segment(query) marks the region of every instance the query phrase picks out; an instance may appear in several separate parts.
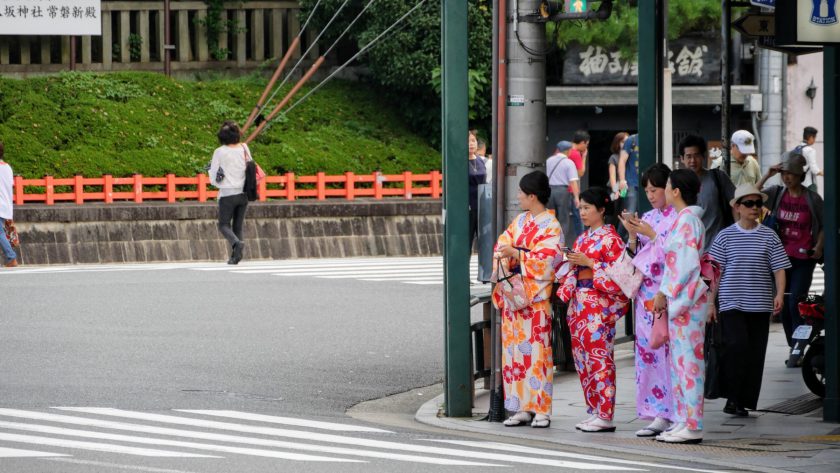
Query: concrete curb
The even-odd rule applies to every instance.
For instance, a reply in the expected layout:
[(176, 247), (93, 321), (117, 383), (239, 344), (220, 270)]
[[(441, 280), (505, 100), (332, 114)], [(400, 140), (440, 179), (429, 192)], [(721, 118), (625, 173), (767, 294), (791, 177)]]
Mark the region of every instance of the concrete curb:
[(683, 451), (678, 455), (665, 452), (658, 452), (642, 451), (630, 448), (601, 444), (594, 442), (571, 441), (566, 439), (546, 437), (522, 433), (522, 429), (517, 430), (516, 433), (507, 434), (502, 431), (486, 430), (470, 426), (470, 422), (486, 422), (464, 418), (454, 418), (450, 419), (439, 417), (439, 410), (444, 401), (444, 395), (442, 394), (423, 404), (414, 417), (416, 421), (423, 424), (443, 429), (498, 436), (504, 438), (512, 438), (554, 443), (560, 445), (605, 451), (647, 456), (665, 460), (678, 461), (683, 462), (688, 461), (706, 465), (724, 467), (729, 471), (735, 468), (742, 470), (769, 473), (789, 473), (791, 470), (786, 470), (705, 458), (687, 457)]

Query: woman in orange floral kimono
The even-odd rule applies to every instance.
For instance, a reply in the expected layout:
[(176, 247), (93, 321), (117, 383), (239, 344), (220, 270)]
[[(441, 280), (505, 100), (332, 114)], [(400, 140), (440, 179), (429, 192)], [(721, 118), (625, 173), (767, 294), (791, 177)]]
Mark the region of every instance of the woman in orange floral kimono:
[(549, 427), (553, 386), (553, 366), (550, 342), (551, 323), (550, 298), (555, 269), (555, 260), (563, 240), (561, 227), (552, 213), (544, 208), (551, 193), (547, 177), (543, 172), (535, 171), (521, 178), (518, 196), (520, 206), (525, 212), (519, 215), (497, 241), (494, 263), (500, 265), (506, 274), (521, 274), (530, 304), (519, 310), (512, 310), (501, 291), (501, 283), (496, 285), (493, 295), (494, 302), (502, 311), (502, 347), (505, 408), (514, 414), (504, 422), (507, 427), (529, 425), (536, 428)]

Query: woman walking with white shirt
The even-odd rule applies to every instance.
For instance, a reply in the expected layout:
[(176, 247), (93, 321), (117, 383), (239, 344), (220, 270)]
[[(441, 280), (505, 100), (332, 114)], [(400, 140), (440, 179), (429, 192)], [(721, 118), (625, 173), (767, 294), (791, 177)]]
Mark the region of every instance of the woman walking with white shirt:
[(4, 156), (4, 145), (0, 141), (0, 250), (4, 255), (3, 266), (8, 267), (18, 266), (17, 256), (6, 236), (5, 229), (5, 221), (13, 219), (13, 172), (11, 167), (3, 160)]
[(218, 229), (231, 245), (231, 256), (227, 263), (234, 265), (239, 263), (243, 256), (244, 245), (243, 236), (243, 225), (248, 204), (248, 200), (244, 191), (246, 168), (246, 163), (252, 159), (247, 144), (240, 143), (241, 135), (239, 127), (232, 121), (225, 121), (218, 133), (218, 139), (222, 145), (215, 150), (211, 163), (209, 174), (212, 184), (218, 188), (219, 216)]

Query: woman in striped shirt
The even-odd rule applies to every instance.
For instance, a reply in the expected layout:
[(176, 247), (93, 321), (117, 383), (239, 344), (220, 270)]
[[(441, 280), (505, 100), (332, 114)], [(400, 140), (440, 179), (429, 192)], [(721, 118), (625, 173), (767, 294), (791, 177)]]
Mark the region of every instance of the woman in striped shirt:
[(730, 202), (740, 217), (738, 221), (718, 234), (709, 252), (721, 264), (723, 271), (719, 292), (720, 316), (726, 348), (723, 363), (723, 389), (728, 399), (723, 412), (737, 416), (748, 417), (747, 409), (756, 409), (760, 391), (769, 331), (771, 313), (778, 313), (782, 310), (785, 285), (785, 270), (792, 266), (777, 234), (768, 227), (758, 223), (759, 212), (768, 197), (752, 184), (743, 184), (737, 188), (734, 199)]

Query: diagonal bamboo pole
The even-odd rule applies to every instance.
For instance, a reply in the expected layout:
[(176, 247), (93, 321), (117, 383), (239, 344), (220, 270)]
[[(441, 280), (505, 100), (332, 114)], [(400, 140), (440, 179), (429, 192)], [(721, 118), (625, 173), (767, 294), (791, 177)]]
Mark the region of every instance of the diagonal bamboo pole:
[(296, 36), (293, 40), (278, 66), (261, 96), (249, 116), (245, 124), (242, 129), (242, 134), (245, 134), (253, 123), (265, 103), (266, 99), (285, 68), (292, 55), (298, 48), (300, 44), (300, 36)]
[(269, 121), (273, 119), (311, 77), (324, 62), (325, 60), (325, 56), (319, 56), (319, 57), (310, 68), (265, 119), (253, 132), (245, 141), (245, 143), (249, 143), (255, 139), (264, 128)]

